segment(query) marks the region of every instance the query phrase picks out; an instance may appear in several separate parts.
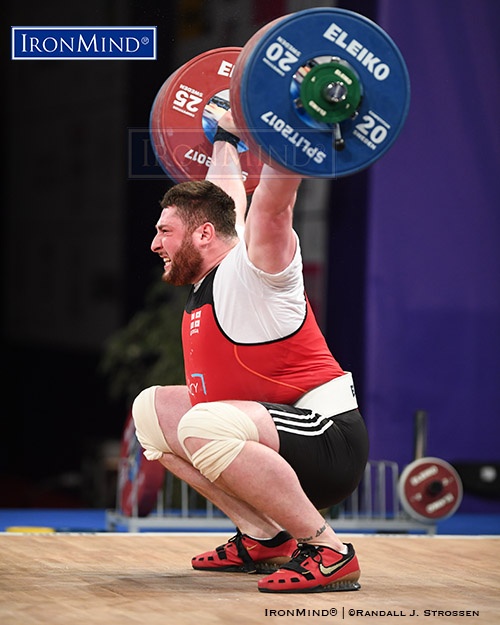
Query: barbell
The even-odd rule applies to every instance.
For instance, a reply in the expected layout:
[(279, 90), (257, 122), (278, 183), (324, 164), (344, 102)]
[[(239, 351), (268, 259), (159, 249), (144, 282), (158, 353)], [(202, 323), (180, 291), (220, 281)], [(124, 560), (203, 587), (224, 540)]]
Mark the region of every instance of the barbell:
[(163, 170), (174, 181), (204, 178), (209, 165), (215, 127), (222, 111), (230, 107), (241, 138), (240, 157), (247, 194), (251, 193), (257, 184), (262, 163), (306, 177), (321, 178), (336, 178), (356, 173), (370, 166), (392, 146), (402, 129), (408, 113), (410, 101), (410, 83), (406, 64), (397, 46), (383, 29), (362, 15), (340, 8), (315, 8), (296, 12), (274, 20), (255, 33), (243, 48), (219, 48), (199, 55), (175, 71), (164, 83), (155, 97), (150, 116), (150, 133), (153, 149)]

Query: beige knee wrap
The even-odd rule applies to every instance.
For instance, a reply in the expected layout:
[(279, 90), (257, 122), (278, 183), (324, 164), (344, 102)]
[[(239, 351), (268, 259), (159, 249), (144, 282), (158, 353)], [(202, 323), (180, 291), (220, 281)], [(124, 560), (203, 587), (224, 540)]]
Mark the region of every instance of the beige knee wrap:
[(166, 441), (160, 427), (155, 406), (155, 393), (158, 386), (152, 386), (142, 391), (135, 399), (132, 406), (132, 414), (136, 430), (136, 435), (139, 442), (144, 449), (144, 456), (149, 460), (153, 460), (160, 459), (163, 453), (173, 453)]
[[(178, 424), (178, 438), (185, 452), (194, 466), (208, 479), (213, 483), (220, 475), (233, 461), (241, 451), (246, 441), (252, 440), (258, 442), (259, 438), (256, 425), (243, 411), (229, 404), (222, 402), (198, 403), (184, 415)], [(193, 437), (209, 439), (208, 443), (192, 454), (185, 448), (185, 440), (189, 437)]]

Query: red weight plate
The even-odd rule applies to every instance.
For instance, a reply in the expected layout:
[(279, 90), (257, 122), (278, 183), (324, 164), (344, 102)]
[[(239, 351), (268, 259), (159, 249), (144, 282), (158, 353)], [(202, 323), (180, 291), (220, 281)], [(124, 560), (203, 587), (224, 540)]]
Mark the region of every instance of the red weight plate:
[(156, 506), (158, 493), (164, 482), (165, 470), (159, 461), (149, 461), (144, 457), (142, 448), (136, 436), (134, 424), (131, 411), (127, 418), (122, 438), (118, 479), (118, 507), (120, 512), (127, 516), (136, 516), (143, 517), (148, 515)]
[(161, 118), (165, 99), (165, 95), (168, 91), (169, 87), (179, 70), (177, 70), (163, 84), (155, 99), (150, 116), (150, 135), (154, 151), (158, 161), (163, 169), (172, 180), (179, 182), (184, 179), (182, 172), (178, 170), (169, 155), (169, 145), (166, 139), (166, 135), (163, 131)]
[[(150, 132), (155, 153), (164, 170), (176, 181), (205, 179), (210, 164), (212, 149), (212, 141), (219, 117), (230, 107), (230, 90), (231, 73), (242, 48), (219, 48), (199, 55), (184, 65), (171, 75), (160, 89), (153, 104), (150, 119)], [(240, 152), (240, 160), (247, 195), (252, 193), (258, 183), (262, 164), (245, 146)]]
[(445, 461), (438, 458), (426, 457), (414, 461), (405, 468), (400, 477), (398, 489), (401, 502), (403, 507), (410, 516), (418, 520), (429, 522), (442, 520), (452, 515), (457, 509), (461, 503), (463, 491), (460, 477), (453, 467)]

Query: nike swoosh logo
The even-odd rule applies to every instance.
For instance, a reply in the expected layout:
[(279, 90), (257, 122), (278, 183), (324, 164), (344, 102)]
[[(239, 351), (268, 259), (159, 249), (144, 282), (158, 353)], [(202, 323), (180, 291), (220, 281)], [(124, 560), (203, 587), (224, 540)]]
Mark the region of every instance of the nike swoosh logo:
[(256, 545), (252, 545), (254, 546), (250, 546), (246, 548), (247, 551), (251, 551), (251, 550), (256, 548), (258, 546)]
[(326, 567), (321, 563), (319, 565), (319, 570), (323, 575), (328, 576), (340, 569), (353, 559), (351, 557), (348, 559), (343, 559), (336, 563), (330, 566)]

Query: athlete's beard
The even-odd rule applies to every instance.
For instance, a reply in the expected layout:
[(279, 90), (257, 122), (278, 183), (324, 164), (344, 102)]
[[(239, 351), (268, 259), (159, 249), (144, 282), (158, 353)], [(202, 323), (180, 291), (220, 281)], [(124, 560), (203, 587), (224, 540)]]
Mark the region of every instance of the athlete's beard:
[(171, 258), (169, 271), (163, 274), (162, 280), (176, 286), (182, 286), (192, 284), (199, 279), (203, 257), (192, 243), (190, 234), (186, 234), (181, 245), (173, 258)]

